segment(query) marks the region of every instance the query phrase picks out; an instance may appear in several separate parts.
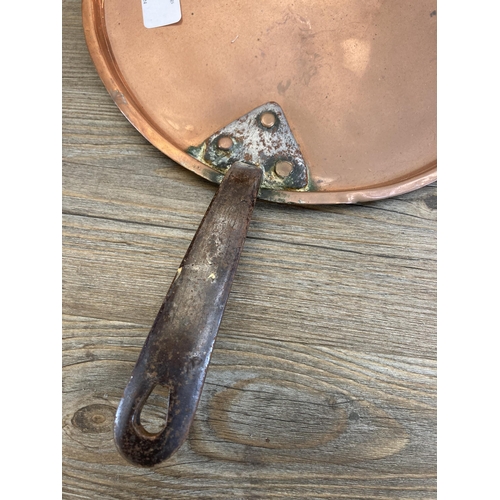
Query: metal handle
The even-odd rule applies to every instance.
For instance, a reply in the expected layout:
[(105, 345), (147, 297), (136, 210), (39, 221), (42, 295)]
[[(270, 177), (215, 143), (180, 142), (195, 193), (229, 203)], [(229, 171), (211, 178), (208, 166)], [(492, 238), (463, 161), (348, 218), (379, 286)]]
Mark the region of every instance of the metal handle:
[[(262, 171), (259, 167), (239, 162), (229, 169), (207, 211), (178, 270), (145, 343), (117, 411), (115, 422), (115, 442), (121, 454), (129, 461), (144, 466), (152, 466), (170, 457), (182, 444), (186, 438), (198, 404), (214, 344), (243, 246), (259, 188), (262, 180)], [(168, 387), (170, 391), (166, 425), (160, 432), (153, 434), (145, 430), (140, 421), (141, 410), (154, 388), (158, 384)]]

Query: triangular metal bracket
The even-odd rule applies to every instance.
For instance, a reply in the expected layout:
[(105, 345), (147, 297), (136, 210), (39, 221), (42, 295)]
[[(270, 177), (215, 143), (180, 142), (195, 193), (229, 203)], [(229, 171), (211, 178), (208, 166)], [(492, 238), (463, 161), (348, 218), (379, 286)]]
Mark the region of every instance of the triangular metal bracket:
[(234, 162), (240, 161), (253, 164), (262, 168), (264, 172), (262, 188), (278, 190), (308, 190), (308, 170), (298, 145), (291, 131), (283, 111), (278, 104), (270, 102), (255, 109), (213, 134), (198, 147), (191, 147), (187, 149), (188, 153), (199, 161), (224, 174)]

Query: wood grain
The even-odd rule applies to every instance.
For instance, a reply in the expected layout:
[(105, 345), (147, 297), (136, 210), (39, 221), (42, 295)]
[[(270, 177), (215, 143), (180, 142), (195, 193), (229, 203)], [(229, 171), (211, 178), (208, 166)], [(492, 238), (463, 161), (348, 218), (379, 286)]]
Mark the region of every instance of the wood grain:
[[(214, 352), (200, 405), (187, 444), (169, 461), (150, 470), (129, 465), (117, 454), (112, 437), (113, 415), (146, 336), (169, 285), (216, 188), (170, 161), (142, 138), (118, 111), (98, 78), (85, 46), (78, 0), (63, 2), (63, 254), (64, 332), (63, 347), (63, 497), (69, 499), (284, 498), (401, 499), (436, 498), (436, 185), (389, 200), (356, 206), (294, 207), (258, 202)], [(163, 412), (161, 394), (151, 403), (145, 424), (154, 426)]]

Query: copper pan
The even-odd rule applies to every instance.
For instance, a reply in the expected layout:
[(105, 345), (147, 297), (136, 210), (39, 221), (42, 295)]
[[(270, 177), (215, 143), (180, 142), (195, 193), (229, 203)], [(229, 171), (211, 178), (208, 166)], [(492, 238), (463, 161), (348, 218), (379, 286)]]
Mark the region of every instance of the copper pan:
[[(232, 2), (181, 0), (182, 20), (173, 25), (148, 30), (143, 25), (140, 0), (82, 0), (83, 20), (88, 48), (104, 85), (122, 112), (144, 137), (176, 162), (206, 179), (222, 184), (189, 249), (149, 335), (117, 413), (115, 436), (118, 448), (128, 460), (141, 465), (153, 465), (169, 457), (185, 440), (197, 405), (213, 345), (256, 198), (285, 203), (329, 204), (368, 201), (406, 193), (436, 180), (436, 0), (413, 2), (384, 2), (380, 0), (255, 1), (241, 0)], [(140, 425), (140, 411), (157, 383), (171, 388), (166, 428), (152, 435)]]

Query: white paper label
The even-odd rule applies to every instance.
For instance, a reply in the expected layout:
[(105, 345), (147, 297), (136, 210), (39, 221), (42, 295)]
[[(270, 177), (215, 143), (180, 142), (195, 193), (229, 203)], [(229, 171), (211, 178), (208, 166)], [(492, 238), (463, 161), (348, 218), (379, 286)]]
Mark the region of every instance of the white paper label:
[(181, 18), (181, 13), (180, 0), (141, 0), (142, 4), (142, 8), (144, 25), (147, 28), (154, 28), (168, 25), (179, 22)]

